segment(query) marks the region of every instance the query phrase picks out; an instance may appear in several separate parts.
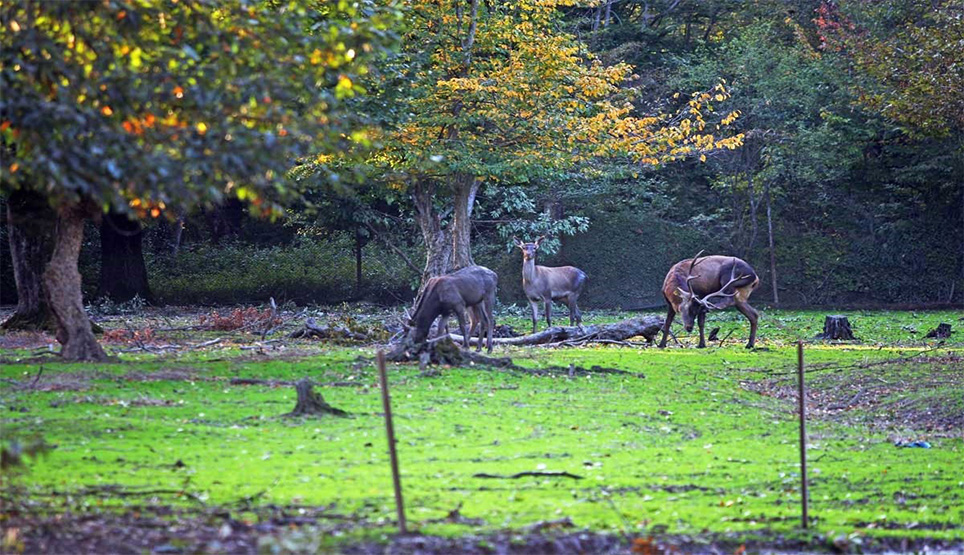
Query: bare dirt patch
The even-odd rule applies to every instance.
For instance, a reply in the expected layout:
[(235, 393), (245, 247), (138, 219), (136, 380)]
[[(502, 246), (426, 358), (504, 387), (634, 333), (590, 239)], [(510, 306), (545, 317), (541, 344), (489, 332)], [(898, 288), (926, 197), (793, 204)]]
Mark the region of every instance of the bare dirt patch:
[[(811, 369), (807, 374), (807, 413), (815, 418), (836, 421), (852, 425), (865, 425), (874, 431), (901, 432), (924, 432), (933, 437), (958, 437), (964, 427), (964, 357), (955, 354), (933, 357), (906, 358), (842, 367), (824, 366)], [(767, 396), (795, 403), (797, 398), (796, 374), (784, 373), (768, 379), (742, 382), (742, 388)]]
[(46, 332), (18, 331), (4, 332), (0, 334), (0, 350), (29, 349), (34, 349), (47, 348), (51, 345), (58, 345), (54, 336)]
[[(277, 507), (254, 522), (239, 519), (239, 514), (229, 508), (208, 507), (197, 512), (164, 506), (146, 506), (119, 513), (86, 509), (59, 513), (5, 511), (5, 552), (46, 553), (110, 553), (125, 554), (154, 553), (220, 553), (257, 554), (281, 548), (286, 552), (307, 552), (328, 551), (334, 547), (319, 544), (320, 539), (358, 527), (372, 526), (349, 515), (329, 515), (327, 506), (311, 510)], [(357, 555), (382, 554), (418, 554), (427, 555), (456, 553), (479, 554), (502, 553), (512, 554), (535, 553), (665, 554), (762, 552), (773, 553), (863, 552), (957, 551), (964, 546), (959, 542), (891, 537), (853, 544), (851, 539), (830, 538), (819, 534), (808, 538), (791, 538), (759, 532), (746, 536), (731, 534), (680, 535), (658, 534), (654, 536), (601, 533), (578, 529), (567, 519), (536, 524), (522, 530), (502, 530), (448, 537), (425, 535), (416, 532), (404, 535), (393, 534), (381, 542), (343, 543), (334, 548), (339, 552)]]

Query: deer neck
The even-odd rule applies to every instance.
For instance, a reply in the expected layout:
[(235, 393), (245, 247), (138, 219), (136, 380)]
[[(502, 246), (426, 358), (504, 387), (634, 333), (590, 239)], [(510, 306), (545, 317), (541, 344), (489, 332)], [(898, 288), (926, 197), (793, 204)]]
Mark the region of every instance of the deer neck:
[(537, 274), (535, 262), (534, 258), (529, 258), (531, 259), (524, 260), (522, 271), (523, 283), (532, 283), (536, 281)]

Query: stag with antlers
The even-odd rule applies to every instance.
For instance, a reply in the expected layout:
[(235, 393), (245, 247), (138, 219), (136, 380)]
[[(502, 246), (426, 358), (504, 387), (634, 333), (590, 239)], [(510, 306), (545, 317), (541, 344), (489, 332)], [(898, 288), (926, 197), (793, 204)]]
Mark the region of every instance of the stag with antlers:
[(759, 282), (758, 276), (749, 264), (737, 257), (713, 255), (701, 257), (702, 251), (694, 257), (678, 262), (669, 271), (663, 283), (663, 294), (669, 306), (659, 347), (665, 347), (670, 327), (675, 315), (680, 314), (686, 332), (691, 332), (695, 320), (698, 324), (700, 336), (699, 348), (705, 347), (704, 329), (706, 313), (712, 310), (721, 310), (733, 305), (750, 321), (750, 335), (746, 348), (754, 348), (759, 314), (747, 301)]

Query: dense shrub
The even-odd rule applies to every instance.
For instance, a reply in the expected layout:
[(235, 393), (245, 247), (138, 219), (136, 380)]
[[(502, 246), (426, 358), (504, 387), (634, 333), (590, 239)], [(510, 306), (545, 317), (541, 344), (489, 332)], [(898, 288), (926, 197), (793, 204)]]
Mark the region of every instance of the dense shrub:
[(200, 245), (172, 256), (148, 256), (147, 264), (152, 288), (160, 302), (172, 304), (231, 304), (264, 301), (273, 296), (279, 303), (290, 301), (300, 304), (315, 303), (335, 303), (350, 300), (368, 300), (381, 303), (395, 303), (412, 298), (413, 274), (392, 254), (373, 244), (364, 248), (362, 290), (355, 291), (355, 262), (351, 241), (346, 236), (335, 236), (324, 240), (302, 240), (286, 246), (260, 248), (237, 243), (220, 246)]

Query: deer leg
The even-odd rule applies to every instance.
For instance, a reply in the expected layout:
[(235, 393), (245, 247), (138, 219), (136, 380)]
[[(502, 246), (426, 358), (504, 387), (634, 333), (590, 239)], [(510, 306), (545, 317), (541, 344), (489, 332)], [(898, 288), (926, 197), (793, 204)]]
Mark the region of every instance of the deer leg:
[(536, 333), (537, 329), (538, 311), (538, 302), (530, 300), (530, 303), (532, 315), (532, 333)]
[(735, 304), (736, 308), (747, 318), (750, 323), (750, 334), (748, 343), (745, 348), (753, 348), (755, 344), (755, 340), (758, 326), (759, 313), (745, 301), (742, 302), (738, 301)]
[(569, 310), (569, 325), (574, 327), (575, 323), (575, 315), (573, 306), (573, 300), (571, 296), (567, 296), (564, 300)]
[(668, 311), (663, 328), (663, 336), (658, 346), (660, 348), (665, 348), (668, 334), (671, 324), (675, 316), (675, 311), (673, 307), (669, 305)]
[(545, 306), (545, 314), (548, 328), (552, 326), (551, 320), (552, 300), (551, 298), (544, 300)]
[(455, 312), (458, 320), (459, 326), (460, 331), (463, 338), (463, 344), (464, 348), (468, 349), (470, 345), (470, 334), (467, 333), (466, 328), (466, 311), (465, 307), (458, 307)]
[(478, 341), (476, 350), (481, 351), (484, 335), (487, 325), (486, 315), (482, 303), (473, 307), (472, 312), (471, 335), (475, 335), (476, 326), (478, 329)]
[(697, 318), (698, 322), (699, 332), (700, 339), (699, 340), (698, 348), (705, 348), (706, 346), (704, 332), (706, 313), (704, 312), (700, 312)]
[(449, 333), (448, 326), (448, 316), (439, 316), (438, 324), (436, 329), (437, 333), (436, 337), (440, 337)]
[(489, 298), (484, 301), (482, 310), (484, 311), (486, 316), (487, 336), (488, 343), (487, 348), (487, 352), (491, 353), (493, 348), (493, 339), (495, 323), (494, 312), (495, 297), (494, 294)]
[(574, 321), (576, 326), (581, 326), (581, 312), (579, 308), (577, 303), (578, 297), (574, 298), (570, 296), (570, 300), (571, 304), (570, 307), (571, 315), (574, 314)]

